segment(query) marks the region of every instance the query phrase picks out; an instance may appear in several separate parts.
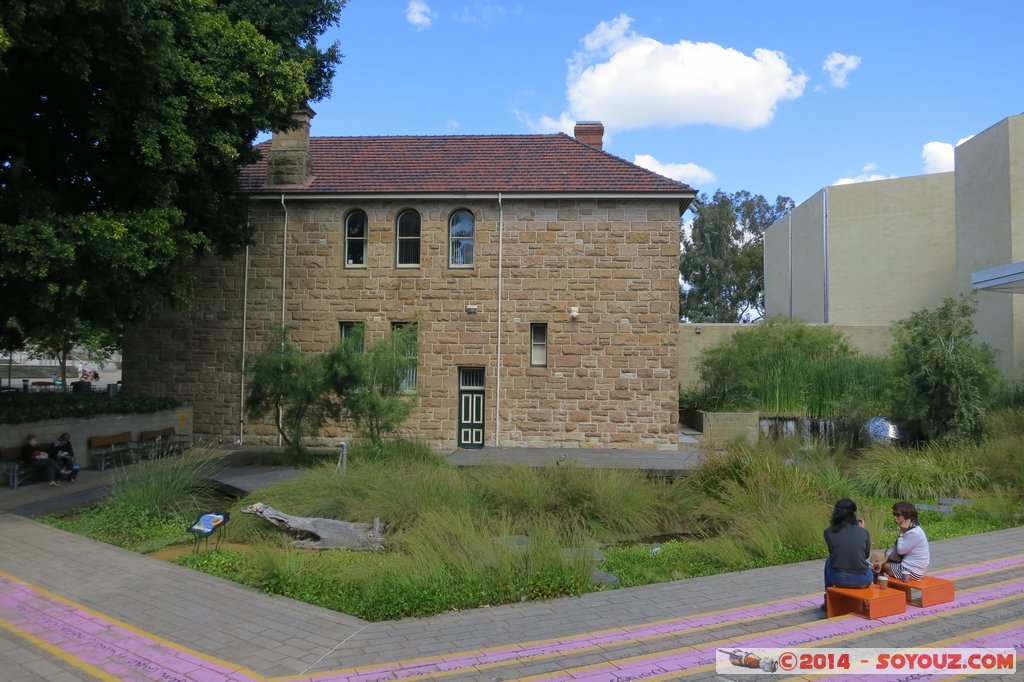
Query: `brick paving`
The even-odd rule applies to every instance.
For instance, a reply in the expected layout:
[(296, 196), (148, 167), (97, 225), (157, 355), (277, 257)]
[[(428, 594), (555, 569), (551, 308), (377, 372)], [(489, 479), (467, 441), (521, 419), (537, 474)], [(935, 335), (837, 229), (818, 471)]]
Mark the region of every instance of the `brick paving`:
[[(728, 679), (715, 674), (715, 649), (798, 646), (847, 647), (1011, 647), (1024, 654), (1024, 527), (932, 543), (933, 573), (957, 581), (957, 601), (874, 621), (848, 616), (826, 620), (820, 610), (821, 562), (808, 562), (553, 600), (447, 613), (428, 618), (374, 623), (278, 597), (60, 531), (14, 514), (0, 511), (0, 678), (3, 682), (113, 680), (253, 681), (258, 680), (325, 682), (392, 679), (513, 680)], [(907, 676), (871, 676), (870, 680), (911, 679)], [(1001, 679), (991, 674), (976, 679)]]

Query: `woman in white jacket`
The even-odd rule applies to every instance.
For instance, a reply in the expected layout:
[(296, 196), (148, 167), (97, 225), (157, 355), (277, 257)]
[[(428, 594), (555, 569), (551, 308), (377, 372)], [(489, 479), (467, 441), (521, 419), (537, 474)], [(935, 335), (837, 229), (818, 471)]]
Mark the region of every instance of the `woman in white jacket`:
[(893, 519), (899, 529), (900, 534), (894, 546), (886, 550), (887, 558), (881, 569), (887, 574), (900, 580), (907, 581), (919, 580), (924, 577), (930, 562), (930, 551), (927, 536), (918, 523), (918, 513), (913, 504), (903, 501), (892, 506)]

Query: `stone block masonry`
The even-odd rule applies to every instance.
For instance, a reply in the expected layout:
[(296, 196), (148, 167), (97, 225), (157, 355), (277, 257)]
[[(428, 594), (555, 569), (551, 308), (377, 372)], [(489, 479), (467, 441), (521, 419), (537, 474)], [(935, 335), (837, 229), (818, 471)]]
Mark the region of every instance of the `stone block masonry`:
[[(417, 321), (421, 335), (417, 379), (418, 403), (403, 432), (449, 450), (457, 446), (460, 399), (459, 367), (484, 368), (483, 430), (486, 445), (598, 448), (669, 449), (678, 448), (678, 201), (667, 199), (517, 199), (427, 200), (288, 199), (287, 247), (284, 214), (279, 200), (253, 201), (249, 218), (257, 233), (248, 254), (226, 261), (209, 258), (197, 267), (196, 305), (189, 311), (171, 311), (126, 333), (123, 379), (126, 392), (175, 394), (194, 406), (196, 433), (228, 440), (274, 442), (276, 432), (270, 423), (250, 423), (242, 413), (243, 382), (238, 359), (263, 347), (271, 331), (283, 323), (293, 329), (293, 341), (306, 351), (324, 351), (340, 339), (340, 322), (364, 323), (367, 344), (390, 333), (392, 323)], [(468, 209), (475, 218), (473, 268), (449, 268), (448, 218), (457, 209)], [(399, 212), (412, 208), (422, 216), (419, 267), (396, 267), (395, 225)], [(365, 267), (344, 267), (345, 216), (358, 208), (368, 215)], [(531, 325), (547, 324), (547, 366), (531, 366)], [(354, 435), (344, 423), (324, 429), (323, 445)], [(499, 271), (502, 295), (499, 326)]]

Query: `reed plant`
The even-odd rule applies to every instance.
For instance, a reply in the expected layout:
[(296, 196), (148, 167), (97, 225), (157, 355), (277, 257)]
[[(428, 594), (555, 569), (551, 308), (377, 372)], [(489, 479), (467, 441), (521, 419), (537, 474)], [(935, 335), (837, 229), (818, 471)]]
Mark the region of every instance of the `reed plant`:
[(979, 450), (974, 446), (944, 447), (935, 444), (915, 449), (905, 449), (876, 446), (866, 451), (857, 461), (851, 476), (854, 487), (866, 496), (901, 499), (914, 499), (961, 496), (967, 490), (983, 488), (988, 478), (976, 462), (979, 458)]
[(585, 469), (571, 465), (539, 468), (498, 466), (476, 468), (466, 474), (476, 485), (486, 501), (488, 514), (520, 519), (524, 523), (534, 523), (551, 519), (560, 520), (565, 528), (585, 527), (598, 540), (603, 542), (635, 539), (658, 534), (665, 528), (674, 527), (680, 518), (671, 484), (661, 480), (648, 478), (642, 472), (633, 470)]

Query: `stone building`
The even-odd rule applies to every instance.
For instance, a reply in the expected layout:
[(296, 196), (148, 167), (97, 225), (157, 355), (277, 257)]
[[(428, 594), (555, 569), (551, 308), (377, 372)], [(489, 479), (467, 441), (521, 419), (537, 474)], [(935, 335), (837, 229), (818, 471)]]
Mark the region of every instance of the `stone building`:
[[(242, 187), (252, 197), (249, 219), (256, 236), (244, 256), (231, 260), (208, 259), (198, 270), (199, 285), (193, 310), (166, 314), (127, 333), (122, 377), (128, 391), (177, 395), (194, 406), (196, 434), (247, 442), (275, 442), (270, 424), (248, 422), (242, 406), (245, 391), (238, 359), (266, 344), (269, 331), (283, 324), (293, 329), (293, 340), (306, 351), (326, 350), (345, 334), (363, 334), (368, 344), (403, 323), (417, 323), (420, 345), (414, 377), (419, 402), (403, 431), (445, 449), (479, 446), (677, 449), (678, 267), (680, 216), (696, 193), (689, 187), (602, 152), (603, 125), (578, 123), (574, 137), (564, 135), (309, 137), (310, 110), (301, 117), (301, 126), (261, 145), (262, 160), (243, 172)], [(346, 424), (334, 424), (323, 434), (326, 443), (352, 435)]]

